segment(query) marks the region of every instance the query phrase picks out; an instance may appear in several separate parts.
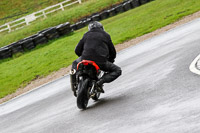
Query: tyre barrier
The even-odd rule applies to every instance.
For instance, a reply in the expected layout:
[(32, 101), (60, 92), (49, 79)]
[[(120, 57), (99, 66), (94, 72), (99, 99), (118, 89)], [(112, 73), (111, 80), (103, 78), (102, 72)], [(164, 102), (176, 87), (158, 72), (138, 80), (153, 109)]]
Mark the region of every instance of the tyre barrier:
[(7, 58), (12, 57), (13, 54), (20, 52), (24, 52), (25, 50), (29, 50), (33, 49), (38, 45), (44, 44), (48, 42), (50, 40), (55, 39), (68, 34), (73, 31), (80, 29), (86, 26), (92, 21), (98, 21), (106, 19), (109, 17), (115, 16), (117, 14), (127, 11), (131, 9), (139, 6), (148, 2), (152, 1), (154, 0), (128, 0), (113, 6), (110, 9), (104, 10), (98, 13), (92, 14), (92, 15), (82, 19), (74, 24), (70, 25), (70, 23), (68, 22), (61, 24), (57, 26), (48, 28), (41, 31), (36, 34), (29, 37), (23, 39), (17, 42), (15, 42), (9, 45), (0, 48), (0, 59), (4, 59)]
[(70, 24), (70, 27), (72, 30), (73, 31), (77, 30), (77, 28), (76, 24), (72, 24), (71, 26)]
[(117, 13), (115, 9), (117, 8), (110, 8), (112, 9), (105, 11), (107, 12), (109, 17), (115, 16)]
[(86, 19), (85, 19), (82, 21), (86, 27), (92, 20), (92, 18), (88, 18)]
[(8, 47), (11, 51), (12, 54), (15, 54), (20, 52), (24, 52), (24, 50), (21, 44), (20, 45), (20, 41), (16, 42), (15, 42), (9, 45), (8, 46)]
[(140, 6), (140, 4), (139, 0), (132, 0), (131, 3), (133, 8)]
[(77, 23), (70, 25), (70, 27), (73, 31), (76, 30), (80, 29), (89, 24), (89, 22), (94, 21), (99, 21), (105, 19), (109, 17), (111, 17), (119, 13), (121, 13), (129, 10), (139, 6), (143, 4), (147, 4), (146, 3), (154, 0), (128, 0), (126, 1), (125, 1), (120, 4), (114, 5), (111, 9), (105, 10), (103, 10), (103, 11), (99, 13), (95, 13), (90, 16), (89, 16), (86, 18), (84, 18), (78, 21)]
[(77, 30), (83, 28), (85, 26), (83, 22), (84, 21), (80, 21), (76, 23), (76, 28)]
[(55, 27), (60, 37), (61, 36), (66, 35), (71, 32), (70, 24), (68, 21), (67, 23), (61, 24)]
[(141, 5), (144, 4), (148, 3), (150, 0), (139, 0), (139, 1)]
[(127, 11), (133, 8), (132, 7), (131, 1), (128, 1), (124, 3), (123, 6), (125, 11)]
[(121, 4), (117, 6), (116, 5), (115, 9), (117, 13), (121, 13), (125, 11), (123, 5)]
[(42, 44), (44, 44), (48, 42), (48, 39), (43, 35), (45, 34), (40, 33), (38, 34), (34, 37), (33, 36), (33, 41), (36, 46)]
[(93, 21), (100, 21), (101, 19), (99, 14), (97, 14), (91, 17), (92, 22)]
[(58, 38), (59, 38), (59, 34), (56, 29), (55, 27), (50, 27), (52, 28), (48, 28), (42, 31), (43, 32), (38, 32), (44, 35), (48, 40), (52, 40)]
[(108, 12), (104, 12), (106, 11), (103, 12), (99, 14), (101, 19), (102, 20), (107, 19), (109, 16)]
[(22, 46), (24, 50), (30, 50), (35, 48), (36, 46), (34, 43), (32, 38), (27, 38), (29, 39), (24, 40), (18, 43), (22, 45), (20, 46)]
[(3, 47), (5, 48), (1, 48), (0, 51), (0, 59), (6, 59), (7, 58), (12, 57), (12, 54), (11, 50), (7, 47)]

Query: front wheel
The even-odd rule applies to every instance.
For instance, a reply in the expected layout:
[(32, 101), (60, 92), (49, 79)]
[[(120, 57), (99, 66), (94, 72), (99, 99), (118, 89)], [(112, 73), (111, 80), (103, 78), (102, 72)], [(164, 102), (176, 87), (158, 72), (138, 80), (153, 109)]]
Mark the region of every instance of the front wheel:
[(77, 102), (77, 107), (80, 109), (86, 109), (88, 104), (89, 99), (88, 94), (88, 85), (89, 79), (84, 79), (86, 80), (82, 79), (79, 81), (78, 87), (78, 91)]

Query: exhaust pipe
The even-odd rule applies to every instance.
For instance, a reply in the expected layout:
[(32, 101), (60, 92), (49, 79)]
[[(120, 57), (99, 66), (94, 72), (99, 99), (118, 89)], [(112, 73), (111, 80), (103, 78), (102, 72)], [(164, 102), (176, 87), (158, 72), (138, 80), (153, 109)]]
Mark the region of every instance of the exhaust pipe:
[(75, 69), (71, 69), (70, 72), (70, 78), (71, 88), (74, 93), (75, 96), (77, 96), (76, 91), (77, 87), (76, 86), (76, 70)]

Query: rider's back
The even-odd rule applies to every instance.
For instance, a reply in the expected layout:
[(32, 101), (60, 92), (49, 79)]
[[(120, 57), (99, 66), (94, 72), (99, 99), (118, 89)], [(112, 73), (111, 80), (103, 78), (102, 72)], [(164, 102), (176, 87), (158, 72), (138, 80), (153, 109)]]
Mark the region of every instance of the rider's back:
[(76, 54), (81, 56), (82, 58), (82, 59), (95, 61), (95, 62), (99, 63), (103, 63), (107, 61), (109, 57), (112, 57), (114, 59), (116, 55), (116, 52), (114, 47), (111, 41), (109, 34), (104, 31), (100, 29), (93, 29), (85, 33), (83, 37), (77, 46), (75, 50)]

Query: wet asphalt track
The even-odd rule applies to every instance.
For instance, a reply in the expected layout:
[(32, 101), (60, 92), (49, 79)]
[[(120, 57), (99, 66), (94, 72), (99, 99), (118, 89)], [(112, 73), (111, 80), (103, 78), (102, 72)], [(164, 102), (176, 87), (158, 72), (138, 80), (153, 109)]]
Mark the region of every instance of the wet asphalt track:
[(80, 111), (76, 106), (76, 99), (72, 95), (69, 82), (69, 76), (64, 77), (54, 82), (45, 85), (26, 94), (8, 102), (0, 105), (0, 133), (94, 133), (171, 133), (200, 133), (200, 77), (194, 74), (189, 71), (189, 65), (200, 52), (200, 18), (191, 22), (148, 40), (119, 52), (115, 63), (122, 67), (123, 75), (111, 84), (107, 84), (104, 86), (106, 93), (102, 95), (99, 102), (90, 101), (87, 111)]

